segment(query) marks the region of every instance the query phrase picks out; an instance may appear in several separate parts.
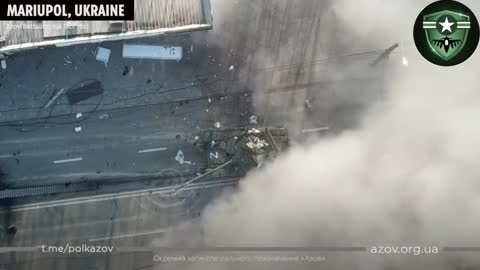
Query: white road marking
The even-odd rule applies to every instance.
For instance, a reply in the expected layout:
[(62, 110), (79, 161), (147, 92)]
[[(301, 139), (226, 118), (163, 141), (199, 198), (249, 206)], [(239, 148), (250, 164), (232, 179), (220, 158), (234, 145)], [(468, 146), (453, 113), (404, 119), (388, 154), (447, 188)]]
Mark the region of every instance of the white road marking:
[(166, 147), (161, 147), (159, 148), (155, 148), (140, 150), (138, 152), (139, 154), (144, 153), (155, 152), (168, 150), (167, 149)]
[(130, 234), (118, 235), (109, 236), (96, 238), (92, 238), (87, 241), (91, 242), (100, 241), (114, 239), (124, 238), (140, 236), (147, 235), (163, 233), (167, 232), (167, 230), (165, 229), (161, 229), (157, 230), (145, 232), (135, 233)]
[(72, 162), (81, 161), (84, 159), (80, 157), (78, 158), (74, 158), (61, 160), (57, 160), (52, 163), (57, 164)]

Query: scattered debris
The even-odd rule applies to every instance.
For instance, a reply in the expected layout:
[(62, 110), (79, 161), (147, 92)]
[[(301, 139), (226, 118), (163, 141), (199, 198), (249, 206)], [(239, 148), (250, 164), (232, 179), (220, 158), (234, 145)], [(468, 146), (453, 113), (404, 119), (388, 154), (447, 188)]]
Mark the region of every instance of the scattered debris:
[(219, 122), (215, 122), (215, 125), (214, 123), (215, 128), (219, 128), (217, 129), (221, 128), (221, 123)]
[(302, 133), (309, 133), (314, 132), (325, 131), (329, 130), (329, 127), (321, 127), (319, 128), (304, 129), (303, 128)]
[(76, 119), (78, 119), (82, 117), (82, 113), (77, 113), (76, 115)]
[(208, 98), (208, 103), (211, 103), (212, 99), (211, 101), (211, 98)]
[(100, 81), (94, 80), (88, 82), (82, 83), (76, 87), (73, 88), (68, 90), (66, 94), (70, 105), (72, 105), (84, 100), (91, 98), (91, 97), (103, 94), (103, 87)]
[(258, 117), (256, 115), (252, 115), (251, 117), (250, 115), (249, 122), (249, 123), (253, 125), (257, 125), (258, 121)]
[(309, 99), (305, 99), (304, 103), (305, 107), (305, 108), (310, 109), (312, 108), (312, 106)]
[(229, 68), (230, 71), (233, 71), (234, 70), (234, 66), (232, 64)]
[(245, 144), (249, 149), (257, 151), (267, 147), (270, 145), (264, 140), (258, 137), (254, 136), (253, 138), (251, 137), (249, 137), (249, 141), (246, 143)]
[(111, 117), (110, 115), (106, 113), (103, 113), (99, 115), (98, 118), (98, 119), (103, 120), (111, 118)]
[(96, 51), (96, 60), (97, 60), (104, 63), (105, 65), (106, 68), (111, 54), (111, 50), (106, 48), (100, 47), (98, 47)]
[(191, 165), (193, 164), (189, 161), (185, 161), (184, 158), (184, 154), (182, 150), (180, 149), (179, 149), (176, 155), (175, 160), (178, 162), (183, 165), (183, 164), (187, 164)]
[(129, 124), (130, 127), (139, 128), (143, 128), (144, 126), (144, 124), (140, 122), (133, 122)]
[(2, 60), (1, 61), (1, 66), (4, 71), (7, 67), (6, 60), (4, 59)]
[(251, 130), (250, 128), (247, 132), (247, 134), (259, 134), (262, 132), (260, 130), (253, 128)]
[(47, 109), (48, 108), (57, 102), (59, 97), (64, 93), (65, 89), (63, 88), (59, 90), (47, 103), (44, 107), (44, 109)]
[(75, 126), (74, 131), (77, 133), (82, 131), (82, 127), (80, 126), (76, 127)]
[(131, 69), (127, 66), (124, 66), (124, 71), (123, 69), (122, 75), (125, 76), (128, 74), (129, 74), (130, 70)]

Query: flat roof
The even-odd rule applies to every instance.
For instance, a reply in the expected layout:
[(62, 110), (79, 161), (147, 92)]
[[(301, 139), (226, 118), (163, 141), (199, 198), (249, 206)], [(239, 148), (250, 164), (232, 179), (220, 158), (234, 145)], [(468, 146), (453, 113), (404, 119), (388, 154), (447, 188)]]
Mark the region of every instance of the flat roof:
[(0, 52), (14, 51), (50, 45), (63, 46), (93, 42), (99, 42), (107, 40), (137, 38), (145, 36), (159, 35), (170, 32), (183, 32), (212, 29), (212, 24), (210, 0), (135, 0), (135, 20), (131, 21), (0, 21)]

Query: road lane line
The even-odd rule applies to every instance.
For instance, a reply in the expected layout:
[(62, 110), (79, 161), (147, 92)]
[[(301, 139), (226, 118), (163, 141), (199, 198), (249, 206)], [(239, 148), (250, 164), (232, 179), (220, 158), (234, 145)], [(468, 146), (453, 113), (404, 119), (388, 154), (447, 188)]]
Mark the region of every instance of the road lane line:
[(144, 153), (155, 152), (168, 150), (167, 149), (166, 147), (161, 147), (159, 148), (155, 148), (140, 150), (138, 152), (139, 154)]
[(95, 238), (88, 239), (89, 242), (101, 241), (113, 239), (125, 238), (132, 237), (148, 235), (164, 233), (168, 231), (165, 229), (161, 229), (159, 230), (149, 231), (145, 232), (135, 233), (120, 235), (116, 235), (103, 237)]
[(61, 160), (56, 160), (52, 163), (57, 164), (72, 162), (81, 161), (84, 159), (80, 157), (78, 158), (67, 159)]

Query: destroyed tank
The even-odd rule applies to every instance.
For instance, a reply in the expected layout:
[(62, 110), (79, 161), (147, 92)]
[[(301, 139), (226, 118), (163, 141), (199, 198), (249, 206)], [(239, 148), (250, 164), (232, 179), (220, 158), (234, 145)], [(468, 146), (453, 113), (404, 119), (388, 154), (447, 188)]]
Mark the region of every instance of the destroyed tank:
[(230, 166), (225, 166), (211, 174), (215, 177), (238, 176), (242, 176), (252, 168), (259, 167), (275, 157), (278, 153), (284, 150), (288, 145), (288, 134), (286, 127), (277, 127), (273, 128), (258, 128), (214, 129), (202, 130), (194, 139), (192, 143), (208, 156), (205, 171), (213, 170), (229, 162)]

